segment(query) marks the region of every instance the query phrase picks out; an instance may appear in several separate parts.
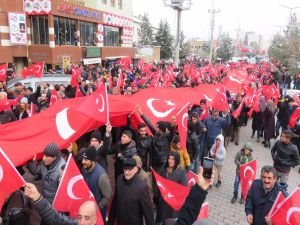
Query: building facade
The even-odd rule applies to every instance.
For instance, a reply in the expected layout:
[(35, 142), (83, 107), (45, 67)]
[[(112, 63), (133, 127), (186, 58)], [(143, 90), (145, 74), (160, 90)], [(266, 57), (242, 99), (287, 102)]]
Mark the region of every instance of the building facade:
[(0, 63), (12, 63), (18, 70), (29, 64), (40, 61), (44, 61), (48, 69), (61, 68), (71, 62), (78, 63), (82, 61), (86, 64), (94, 64), (101, 63), (102, 60), (118, 58), (126, 56), (134, 57), (135, 50), (132, 46), (133, 24), (131, 17), (131, 0), (26, 0), (0, 0)]

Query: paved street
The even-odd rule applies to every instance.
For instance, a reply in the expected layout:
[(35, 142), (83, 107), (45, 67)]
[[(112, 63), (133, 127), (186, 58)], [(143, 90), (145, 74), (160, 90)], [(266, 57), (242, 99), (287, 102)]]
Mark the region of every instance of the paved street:
[[(215, 221), (216, 221), (218, 225), (246, 225), (247, 223), (245, 217), (244, 209), (244, 205), (239, 204), (239, 202), (232, 204), (230, 202), (233, 195), (233, 186), (235, 174), (236, 167), (234, 163), (234, 157), (237, 151), (241, 149), (246, 141), (252, 141), (254, 150), (253, 153), (254, 157), (258, 159), (258, 171), (260, 171), (260, 168), (265, 165), (272, 165), (273, 162), (270, 153), (270, 149), (264, 148), (262, 144), (256, 142), (256, 139), (251, 139), (251, 128), (252, 120), (248, 120), (248, 127), (242, 127), (241, 132), (241, 136), (240, 145), (236, 146), (234, 143), (230, 143), (229, 147), (227, 149), (227, 154), (224, 167), (223, 168), (223, 173), (222, 186), (218, 189), (214, 187), (210, 190), (208, 195), (209, 207), (209, 217)], [(300, 175), (298, 172), (298, 167), (291, 170), (289, 181), (289, 192), (293, 190), (300, 182)], [(273, 139), (272, 144), (273, 146), (274, 141)], [(258, 172), (257, 176), (258, 178), (259, 174)]]

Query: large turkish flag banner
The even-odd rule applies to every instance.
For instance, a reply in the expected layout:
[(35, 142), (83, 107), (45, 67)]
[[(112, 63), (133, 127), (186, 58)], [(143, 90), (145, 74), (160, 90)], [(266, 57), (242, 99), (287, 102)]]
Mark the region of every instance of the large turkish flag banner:
[(246, 199), (247, 195), (248, 192), (252, 184), (256, 177), (257, 167), (257, 161), (256, 159), (242, 165), (240, 165), (240, 172), (241, 188), (243, 199)]
[[(57, 210), (61, 212), (69, 212), (71, 218), (77, 218), (80, 206), (85, 202), (89, 200), (96, 202), (94, 197), (79, 170), (71, 154), (70, 154), (60, 183), (53, 203), (53, 207)], [(97, 209), (97, 225), (104, 225), (98, 206)]]

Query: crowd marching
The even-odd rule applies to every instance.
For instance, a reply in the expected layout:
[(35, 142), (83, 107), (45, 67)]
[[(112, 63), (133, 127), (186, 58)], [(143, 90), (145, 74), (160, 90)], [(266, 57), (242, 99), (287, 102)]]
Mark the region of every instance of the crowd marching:
[[(281, 206), (289, 204), (289, 200), (296, 194), (300, 195), (300, 189), (289, 195), (287, 188), (290, 170), (300, 164), (300, 116), (300, 97), (287, 95), (287, 90), (291, 88), (292, 77), (285, 66), (276, 62), (251, 65), (244, 62), (212, 65), (204, 60), (184, 60), (176, 67), (163, 61), (156, 63), (146, 63), (141, 59), (135, 66), (128, 57), (104, 66), (73, 66), (66, 73), (73, 74), (69, 86), (56, 84), (51, 91), (49, 83), (42, 82), (35, 91), (20, 82), (15, 83), (13, 90), (6, 88), (7, 79), (0, 81), (0, 121), (2, 127), (0, 133), (0, 196), (1, 224), (63, 224), (152, 225), (175, 224), (180, 225), (216, 223), (203, 214), (205, 198), (213, 184), (216, 188), (222, 187), (222, 171), (227, 151), (231, 145), (242, 146), (231, 161), (236, 164), (236, 176), (232, 181), (233, 193), (231, 203), (245, 204), (246, 221), (251, 225), (282, 224), (279, 218), (287, 214), (286, 210), (278, 204), (281, 196)], [(269, 149), (274, 163), (261, 167), (260, 179), (256, 179), (256, 165), (254, 141)], [(213, 159), (214, 172), (211, 179), (204, 178), (202, 165), (207, 156)], [(253, 140), (245, 143), (240, 143), (240, 133), (251, 122), (253, 127), (248, 136)], [(290, 214), (286, 224), (300, 224), (299, 217)], [(299, 89), (300, 75), (294, 75), (294, 88)], [(27, 126), (19, 137), (14, 128)], [(30, 174), (35, 178), (32, 182), (25, 180)], [(24, 199), (23, 209), (16, 199)], [(30, 67), (20, 73), (26, 77)], [(40, 71), (31, 71), (34, 75), (41, 76)], [(8, 172), (9, 165), (17, 170)], [(7, 187), (12, 181), (17, 185)], [(10, 179), (17, 179), (20, 186)], [(32, 206), (27, 207), (29, 199)], [(68, 124), (73, 119), (74, 125)], [(109, 114), (105, 120), (105, 113)]]

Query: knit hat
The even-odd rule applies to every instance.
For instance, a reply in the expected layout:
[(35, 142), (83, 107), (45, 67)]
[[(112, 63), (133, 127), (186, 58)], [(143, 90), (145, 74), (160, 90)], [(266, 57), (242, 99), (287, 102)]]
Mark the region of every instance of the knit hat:
[(163, 132), (166, 132), (166, 123), (163, 121), (158, 121), (157, 124), (158, 128)]
[(90, 140), (93, 138), (97, 139), (100, 143), (102, 139), (102, 136), (100, 132), (96, 130), (92, 132), (90, 136)]
[(50, 143), (45, 147), (44, 151), (44, 155), (51, 157), (54, 157), (59, 158), (61, 156), (60, 149), (56, 143)]
[(20, 103), (27, 104), (28, 104), (28, 99), (26, 97), (22, 97), (24, 98), (21, 98)]
[(199, 117), (199, 113), (197, 112), (192, 112), (192, 113), (191, 117), (196, 118), (198, 119)]
[(123, 161), (123, 169), (128, 168), (132, 169), (133, 167), (137, 166), (137, 163), (135, 159), (133, 158), (124, 158)]
[(91, 146), (87, 147), (82, 153), (81, 156), (82, 158), (87, 160), (96, 161), (97, 157), (97, 155), (95, 147)]
[(252, 152), (253, 151), (253, 147), (251, 142), (246, 142), (243, 149), (247, 149), (251, 151)]
[(131, 138), (133, 137), (133, 135), (132, 131), (128, 130), (125, 130), (121, 133)]
[(201, 99), (200, 102), (200, 104), (206, 104), (206, 99)]
[(141, 158), (137, 155), (134, 155), (133, 158), (134, 159), (136, 160), (136, 166), (141, 169), (142, 167), (142, 162)]

